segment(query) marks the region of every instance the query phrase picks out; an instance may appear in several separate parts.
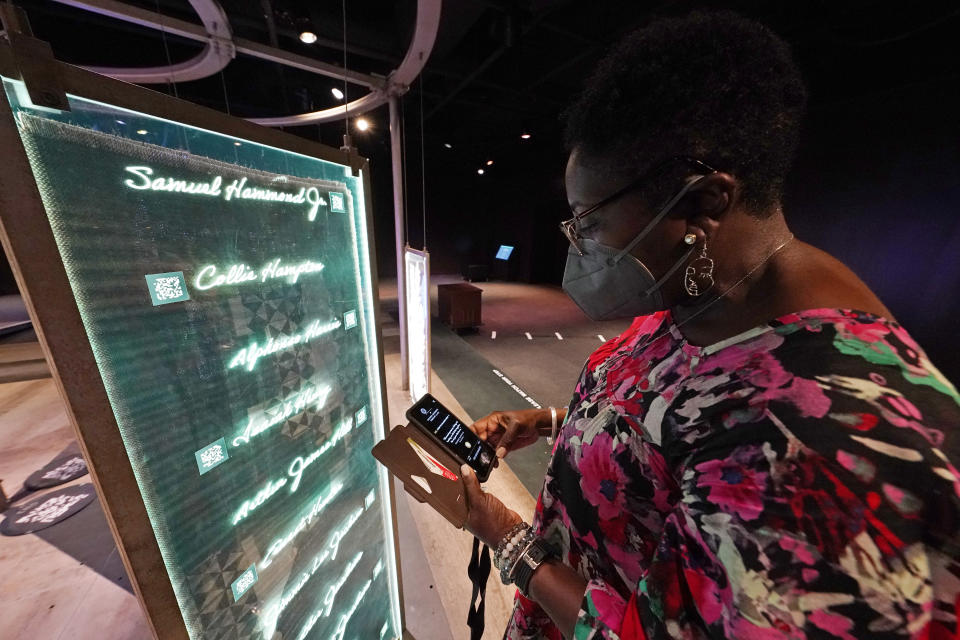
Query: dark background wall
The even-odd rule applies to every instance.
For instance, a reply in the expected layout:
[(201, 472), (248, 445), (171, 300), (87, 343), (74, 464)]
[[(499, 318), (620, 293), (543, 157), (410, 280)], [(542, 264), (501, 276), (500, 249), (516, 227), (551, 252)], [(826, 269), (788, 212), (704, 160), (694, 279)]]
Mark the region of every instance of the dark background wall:
[[(928, 32), (886, 44), (835, 49), (804, 38), (792, 44), (811, 90), (811, 101), (800, 149), (786, 189), (784, 208), (790, 225), (798, 237), (831, 253), (852, 268), (880, 297), (951, 381), (960, 383), (960, 347), (956, 344), (960, 321), (960, 117), (960, 91), (957, 87), (960, 52), (954, 43), (947, 46), (937, 33)], [(492, 139), (483, 150), (496, 161), (482, 176), (475, 174), (485, 155), (446, 149), (427, 123), (427, 243), (434, 272), (461, 272), (468, 263), (496, 264), (493, 257), (500, 243), (517, 245), (510, 270), (513, 279), (560, 284), (567, 246), (558, 229), (558, 222), (569, 215), (562, 179), (566, 155), (560, 143), (560, 130), (555, 117), (536, 122), (536, 136), (526, 143), (515, 136)], [(413, 161), (410, 196), (411, 244), (420, 247), (419, 131), (408, 128)], [(380, 245), (381, 274), (394, 274), (392, 246)], [(416, 118), (416, 96), (408, 97), (408, 120)], [(378, 233), (392, 237), (386, 218)], [(941, 71), (930, 78), (931, 66), (942, 65)], [(877, 80), (886, 72), (889, 82)]]
[(939, 82), (917, 84), (851, 100), (822, 105), (811, 112), (804, 143), (787, 191), (786, 208), (789, 222), (798, 236), (840, 258), (868, 283), (928, 353), (934, 363), (954, 382), (960, 381), (960, 348), (957, 344), (960, 314), (960, 126), (955, 115), (960, 107), (957, 91)]

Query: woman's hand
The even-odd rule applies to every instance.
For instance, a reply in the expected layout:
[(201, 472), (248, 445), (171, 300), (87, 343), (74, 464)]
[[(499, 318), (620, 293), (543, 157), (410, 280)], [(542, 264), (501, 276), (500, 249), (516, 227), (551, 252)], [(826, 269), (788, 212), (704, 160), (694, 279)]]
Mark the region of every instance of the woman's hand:
[(468, 511), (468, 518), (464, 527), (489, 547), (495, 548), (505, 535), (517, 524), (522, 521), (520, 515), (505, 506), (501, 501), (491, 494), (483, 492), (477, 477), (473, 471), (468, 465), (464, 464), (460, 467), (465, 486)]
[(545, 428), (548, 435), (551, 427), (551, 416), (549, 410), (528, 409), (528, 410), (494, 412), (472, 424), (469, 428), (476, 434), (495, 448), (498, 458), (504, 458), (508, 452), (531, 445), (537, 441), (541, 434), (541, 430)]

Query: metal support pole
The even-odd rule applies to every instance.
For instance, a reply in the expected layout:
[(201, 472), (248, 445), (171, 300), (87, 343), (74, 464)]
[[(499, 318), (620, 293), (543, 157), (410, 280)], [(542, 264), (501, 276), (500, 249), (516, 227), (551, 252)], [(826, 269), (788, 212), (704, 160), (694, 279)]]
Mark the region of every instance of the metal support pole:
[(404, 221), (404, 209), (402, 149), (399, 96), (392, 94), (389, 99), (390, 130), (394, 208), (395, 236), (397, 275), (397, 289), (399, 317), (401, 373), (401, 390), (409, 390), (409, 375), (405, 267), (404, 253), (406, 244)]

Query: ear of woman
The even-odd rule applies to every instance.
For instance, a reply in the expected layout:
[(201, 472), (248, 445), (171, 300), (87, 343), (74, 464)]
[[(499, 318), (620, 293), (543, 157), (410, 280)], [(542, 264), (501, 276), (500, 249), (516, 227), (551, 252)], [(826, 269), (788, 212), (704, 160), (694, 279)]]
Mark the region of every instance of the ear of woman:
[(692, 190), (691, 204), (695, 215), (718, 219), (730, 211), (737, 200), (739, 186), (736, 178), (729, 174), (722, 172), (718, 172), (707, 176)]

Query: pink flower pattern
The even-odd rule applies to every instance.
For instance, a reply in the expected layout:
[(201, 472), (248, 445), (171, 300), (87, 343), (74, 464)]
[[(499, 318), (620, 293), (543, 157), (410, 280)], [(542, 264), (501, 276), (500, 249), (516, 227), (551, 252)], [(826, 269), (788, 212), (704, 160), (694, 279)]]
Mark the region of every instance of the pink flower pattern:
[[(960, 397), (904, 329), (892, 321), (854, 310), (816, 309), (786, 315), (715, 350), (688, 345), (666, 311), (637, 319), (624, 334), (606, 343), (591, 356), (578, 383), (552, 457), (537, 506), (533, 525), (588, 582), (575, 633), (575, 639), (655, 640), (723, 637), (773, 640), (810, 638), (943, 639), (960, 637), (957, 609), (960, 593), (960, 561)], [(562, 639), (558, 628), (537, 604), (519, 594), (505, 640)], [(610, 418), (598, 433), (595, 420), (601, 414)], [(668, 409), (647, 413), (655, 401)]]

